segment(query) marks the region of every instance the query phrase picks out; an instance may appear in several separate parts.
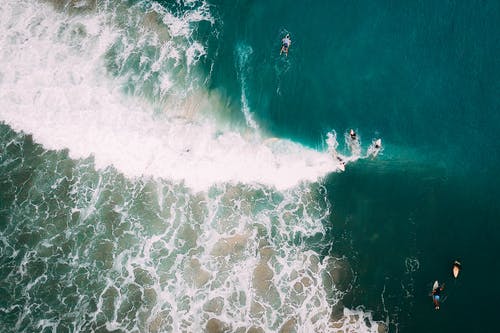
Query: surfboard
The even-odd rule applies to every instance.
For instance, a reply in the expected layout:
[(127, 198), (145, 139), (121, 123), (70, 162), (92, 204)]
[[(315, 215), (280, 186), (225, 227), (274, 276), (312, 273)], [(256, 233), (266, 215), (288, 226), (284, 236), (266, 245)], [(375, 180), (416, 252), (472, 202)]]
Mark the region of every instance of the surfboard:
[(433, 290), (432, 288), (433, 291), (439, 287), (439, 284), (437, 280), (436, 280), (433, 285)]
[(460, 262), (456, 261), (455, 261), (453, 265), (452, 271), (453, 273), (454, 278), (457, 278), (460, 271), (460, 266), (461, 266)]
[(377, 139), (371, 142), (373, 143), (369, 146), (367, 153), (367, 156), (372, 156), (370, 157), (374, 158), (377, 156), (381, 149), (381, 145), (382, 143), (381, 139)]
[(345, 162), (344, 158), (341, 157), (337, 155), (336, 158), (338, 162), (338, 167), (341, 171), (345, 171)]

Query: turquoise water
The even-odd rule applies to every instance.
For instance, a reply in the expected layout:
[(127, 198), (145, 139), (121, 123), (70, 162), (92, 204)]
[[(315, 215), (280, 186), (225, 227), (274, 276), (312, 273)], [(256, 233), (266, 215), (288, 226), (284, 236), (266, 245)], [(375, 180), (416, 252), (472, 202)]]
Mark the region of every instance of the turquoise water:
[[(354, 127), (363, 138), (375, 135), (382, 137), (387, 147), (377, 162), (359, 162), (342, 174), (328, 177), (327, 187), (333, 207), (331, 222), (333, 245), (331, 250), (348, 256), (357, 274), (356, 286), (346, 302), (350, 306), (362, 305), (393, 321), (392, 329), (408, 332), (476, 331), (481, 324), (493, 331), (496, 325), (486, 318), (494, 315), (495, 302), (499, 294), (494, 277), (499, 271), (490, 265), (493, 254), (498, 252), (498, 209), (494, 198), (498, 197), (499, 130), (500, 90), (499, 32), (500, 5), (496, 2), (372, 2), (318, 1), (308, 5), (256, 1), (243, 10), (229, 9), (225, 20), (233, 23), (228, 36), (229, 40), (244, 40), (254, 47), (253, 78), (250, 104), (260, 122), (272, 131), (313, 146), (320, 146), (325, 132), (333, 128), (341, 132)], [(434, 313), (428, 293), (434, 279), (446, 281), (448, 298), (439, 313)], [(279, 39), (285, 31), (291, 33), (293, 44), (287, 60), (278, 57)], [(459, 257), (468, 266), (457, 281), (450, 279), (450, 262)], [(225, 84), (231, 78), (221, 63), (221, 79)], [(477, 278), (482, 286), (492, 286), (485, 292), (478, 292)]]
[[(3, 2), (0, 12), (0, 330), (10, 332), (335, 332), (339, 330), (358, 332), (438, 332), (495, 330), (496, 299), (500, 299), (494, 255), (499, 252), (498, 182), (500, 105), (500, 4), (494, 1), (432, 2), (317, 1), (292, 4), (288, 1), (99, 1)], [(441, 309), (435, 312), (429, 293), (435, 279), (446, 283)], [(290, 32), (292, 43), (288, 57), (279, 55), (281, 37)], [(366, 154), (374, 138), (382, 138), (383, 149), (375, 158)], [(353, 127), (360, 137), (360, 148), (350, 146), (345, 134)], [(457, 280), (451, 277), (451, 262), (459, 258), (464, 267)], [(339, 154), (347, 163), (342, 173), (334, 156)]]
[[(313, 5), (291, 5), (285, 2), (272, 2), (257, 1), (240, 7), (226, 4), (224, 22), (232, 27), (225, 30), (226, 43), (222, 46), (220, 69), (214, 79), (214, 85), (219, 86), (218, 77), (225, 85), (235, 79), (232, 69), (224, 65), (233, 57), (232, 44), (243, 40), (254, 48), (251, 65), (254, 76), (248, 84), (251, 88), (251, 105), (262, 122), (274, 132), (300, 139), (308, 144), (317, 145), (321, 143), (321, 135), (332, 128), (342, 131), (355, 126), (365, 138), (375, 134), (382, 135), (388, 143), (404, 150), (417, 149), (421, 159), (433, 154), (431, 161), (438, 159), (452, 160), (460, 163), (462, 167), (473, 167), (472, 163), (490, 163), (498, 160), (497, 144), (495, 140), (498, 121), (498, 94), (499, 84), (495, 77), (499, 70), (498, 51), (499, 8), (496, 2), (439, 3), (427, 2), (410, 3), (402, 2), (382, 4), (368, 2), (318, 1)], [(282, 31), (290, 32), (294, 45), (287, 60), (283, 60), (276, 53)]]

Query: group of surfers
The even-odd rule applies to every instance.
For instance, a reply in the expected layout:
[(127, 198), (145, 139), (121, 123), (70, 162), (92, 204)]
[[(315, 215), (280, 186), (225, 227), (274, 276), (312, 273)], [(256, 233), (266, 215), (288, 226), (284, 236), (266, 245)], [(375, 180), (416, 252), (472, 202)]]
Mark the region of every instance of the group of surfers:
[[(287, 57), (290, 46), (292, 42), (289, 33), (287, 33), (283, 39), (282, 37), (282, 42), (280, 52), (281, 56), (284, 52)], [(350, 136), (353, 141), (357, 140), (357, 137), (355, 132), (352, 128), (350, 131)], [(381, 144), (380, 140), (376, 140), (375, 143), (374, 147), (378, 153), (379, 148), (381, 148)], [(340, 161), (342, 162), (341, 158)]]
[[(445, 284), (438, 285), (432, 290), (432, 297), (435, 308), (437, 311), (440, 307), (440, 300), (441, 292), (444, 288)], [(287, 57), (291, 42), (290, 35), (287, 33), (285, 37), (282, 39), (282, 43), (280, 53), (280, 55), (284, 53)], [(452, 271), (453, 269), (453, 274), (456, 279), (461, 268), (460, 262), (454, 260)], [(349, 133), (351, 140), (356, 141), (357, 137), (356, 133), (352, 128)], [(376, 150), (381, 148), (380, 142), (376, 140), (375, 145)], [(343, 161), (340, 158), (341, 164)]]
[[(438, 310), (440, 306), (440, 298), (441, 292), (444, 288), (445, 284), (438, 285), (432, 290), (432, 297), (434, 305), (436, 310)], [(284, 53), (287, 57), (291, 42), (290, 35), (287, 33), (285, 37), (282, 39), (282, 43), (280, 53), (280, 55)], [(460, 262), (454, 260), (453, 267), (453, 274), (456, 279), (461, 268)], [(357, 139), (356, 133), (352, 128), (349, 133), (350, 137), (353, 141)], [(380, 142), (376, 140), (375, 145), (376, 150), (381, 148)]]

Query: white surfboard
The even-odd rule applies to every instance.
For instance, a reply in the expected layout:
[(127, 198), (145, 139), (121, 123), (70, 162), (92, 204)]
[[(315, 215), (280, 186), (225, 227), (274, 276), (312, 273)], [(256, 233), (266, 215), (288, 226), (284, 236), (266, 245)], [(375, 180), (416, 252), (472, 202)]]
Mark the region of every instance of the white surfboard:
[(437, 289), (439, 286), (439, 284), (437, 280), (436, 280), (433, 285), (433, 290), (432, 288), (433, 291)]
[(452, 271), (453, 273), (454, 278), (457, 278), (461, 268), (461, 266), (460, 262), (456, 261), (455, 261), (453, 265)]
[(368, 147), (367, 154), (367, 156), (372, 156), (370, 157), (375, 158), (378, 154), (380, 151), (382, 147), (382, 143), (381, 139), (377, 139), (371, 142), (373, 143)]

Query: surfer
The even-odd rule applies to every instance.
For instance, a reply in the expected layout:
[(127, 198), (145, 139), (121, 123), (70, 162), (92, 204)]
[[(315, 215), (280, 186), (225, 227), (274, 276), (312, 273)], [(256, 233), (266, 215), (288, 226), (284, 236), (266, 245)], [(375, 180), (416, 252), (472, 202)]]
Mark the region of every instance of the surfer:
[(381, 139), (375, 139), (369, 147), (367, 152), (367, 156), (372, 156), (370, 157), (375, 158), (381, 150), (382, 146), (382, 144)]
[(444, 282), (442, 285), (438, 285), (433, 289), (432, 294), (433, 302), (435, 306), (436, 311), (437, 310), (439, 309), (440, 293), (444, 288)]
[(454, 278), (457, 278), (461, 268), (461, 263), (459, 261), (455, 260), (453, 264), (452, 270)]
[(356, 140), (357, 136), (356, 137), (356, 133), (352, 128), (350, 131), (350, 136), (353, 141)]
[(282, 40), (282, 44), (280, 52), (280, 56), (284, 51), (286, 56), (288, 55), (288, 51), (291, 44), (291, 41), (290, 36), (291, 35), (287, 34), (286, 35)]

